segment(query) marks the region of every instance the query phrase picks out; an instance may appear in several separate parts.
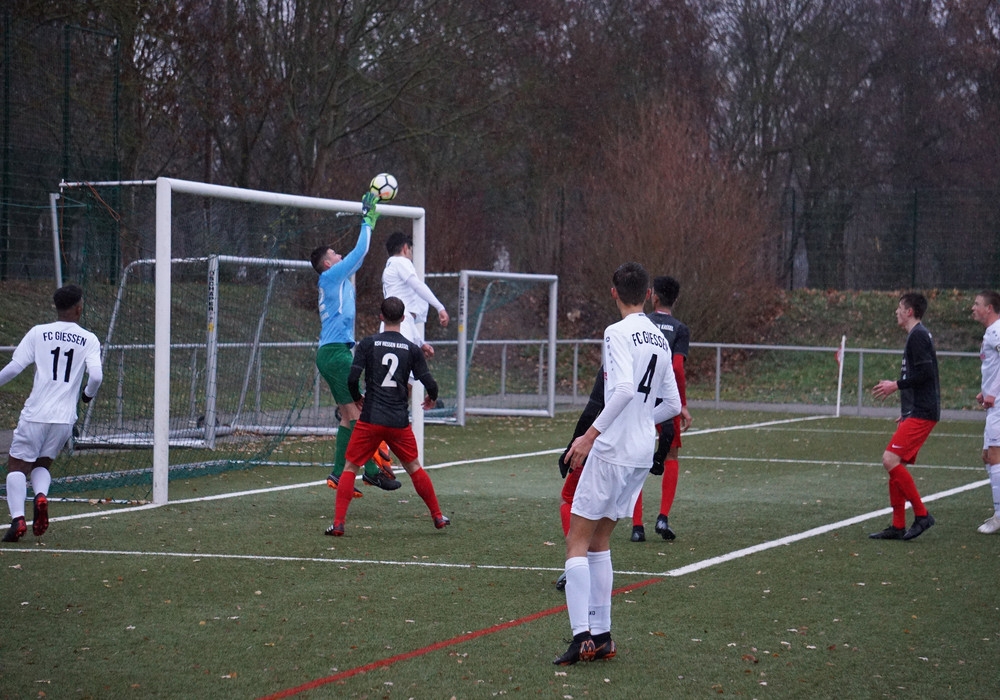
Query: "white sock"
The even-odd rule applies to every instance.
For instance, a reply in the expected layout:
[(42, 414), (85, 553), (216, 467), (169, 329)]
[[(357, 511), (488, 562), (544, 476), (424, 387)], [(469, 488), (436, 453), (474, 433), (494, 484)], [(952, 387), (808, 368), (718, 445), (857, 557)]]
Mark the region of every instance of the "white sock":
[(613, 585), (613, 570), (610, 550), (599, 552), (590, 552), (587, 557), (590, 571), (590, 627), (592, 635), (610, 632), (611, 626), (611, 601)]
[(989, 465), (988, 470), (990, 478), (993, 502), (995, 512), (995, 516), (1000, 517), (1000, 464), (992, 464), (994, 465)]
[(36, 467), (31, 470), (30, 478), (34, 494), (47, 494), (51, 484), (51, 475), (48, 469), (44, 467)]
[(19, 471), (11, 471), (7, 473), (6, 482), (6, 490), (8, 506), (12, 520), (25, 515), (25, 502), (27, 490), (25, 474)]
[(572, 557), (566, 560), (566, 583), (565, 590), (570, 623), (574, 635), (590, 630), (589, 611), (589, 599), (591, 586), (590, 579), (590, 574), (587, 557)]

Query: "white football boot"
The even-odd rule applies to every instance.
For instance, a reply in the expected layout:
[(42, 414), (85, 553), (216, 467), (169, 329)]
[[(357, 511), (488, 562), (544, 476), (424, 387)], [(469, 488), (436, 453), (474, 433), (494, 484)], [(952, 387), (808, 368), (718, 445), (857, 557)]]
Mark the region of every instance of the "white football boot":
[(984, 534), (993, 534), (1000, 531), (1000, 516), (995, 515), (988, 519), (978, 528), (978, 532)]

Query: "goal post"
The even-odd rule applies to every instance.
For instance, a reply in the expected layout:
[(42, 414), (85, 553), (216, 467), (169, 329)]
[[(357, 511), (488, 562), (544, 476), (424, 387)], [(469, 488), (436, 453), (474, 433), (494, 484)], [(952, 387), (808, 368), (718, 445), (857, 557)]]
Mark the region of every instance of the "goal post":
[[(168, 498), (170, 380), (171, 265), (155, 265), (155, 306), (156, 320), (154, 342), (153, 469), (153, 504), (165, 504)], [(172, 257), (171, 215), (173, 193), (182, 193), (261, 204), (298, 208), (305, 208), (362, 214), (361, 202), (318, 198), (245, 189), (170, 178), (161, 177), (156, 180), (156, 197), (155, 248), (157, 260), (169, 261)], [(379, 204), (380, 214), (411, 219), (414, 244), (414, 262), (418, 275), (423, 275), (425, 235), (425, 210), (420, 207)], [(420, 430), (418, 447), (422, 455), (422, 422), (418, 426), (419, 408), (418, 403), (414, 415), (414, 431)], [(418, 249), (420, 253), (419, 266), (416, 258)]]
[[(261, 376), (264, 350), (295, 349), (299, 357), (316, 348), (315, 340), (266, 337), (265, 330), (274, 297), (279, 296), (279, 277), (293, 275), (299, 278), (315, 275), (310, 262), (305, 260), (213, 255), (201, 257), (171, 259), (171, 266), (177, 269), (200, 271), (205, 277), (205, 291), (199, 302), (204, 305), (205, 338), (199, 342), (171, 340), (171, 350), (189, 349), (194, 353), (193, 368), (189, 368), (192, 395), (203, 390), (204, 404), (197, 429), (170, 429), (171, 447), (197, 447), (215, 450), (222, 413), (228, 424), (220, 433), (227, 435), (241, 431), (260, 435), (331, 434), (335, 429), (294, 426), (287, 419), (279, 423), (259, 420), (260, 413), (275, 409), (274, 402), (262, 408)], [(152, 433), (144, 431), (134, 412), (126, 411), (126, 405), (134, 401), (134, 387), (126, 388), (126, 364), (130, 375), (142, 370), (142, 363), (126, 362), (125, 356), (144, 352), (150, 345), (134, 337), (135, 328), (126, 321), (135, 302), (125, 302), (134, 279), (148, 276), (147, 271), (155, 268), (155, 258), (133, 260), (123, 268), (108, 320), (107, 332), (101, 350), (105, 371), (105, 403), (113, 404), (113, 421), (95, 419), (95, 403), (87, 404), (81, 434), (74, 439), (74, 448), (152, 446)], [(258, 278), (263, 289), (253, 313), (246, 313), (243, 319), (252, 330), (243, 340), (231, 339), (220, 341), (220, 289), (223, 285), (223, 271), (237, 268), (241, 274), (229, 277)], [(235, 357), (222, 360), (223, 351), (246, 350), (247, 362), (241, 370), (234, 365)], [(220, 363), (229, 368), (228, 377), (236, 376), (236, 391), (219, 378)], [(197, 354), (201, 350), (204, 354), (203, 382), (198, 383)], [(221, 396), (239, 396), (224, 405), (220, 404)], [(107, 365), (117, 359), (118, 372)], [(250, 388), (256, 370), (256, 386)], [(246, 414), (254, 414), (256, 418), (246, 419)], [(174, 415), (176, 419), (177, 405), (174, 401)], [(195, 401), (190, 400), (193, 415)]]
[[(555, 413), (558, 277), (554, 275), (463, 270), (459, 274), (457, 361), (456, 365), (456, 423), (464, 426), (466, 415), (511, 415), (553, 417)], [(494, 283), (501, 283), (509, 286), (540, 285), (547, 289), (548, 299), (543, 337), (527, 338), (520, 342), (509, 336), (497, 339), (481, 337), (482, 323), (490, 306), (490, 292)], [(469, 402), (469, 385), (472, 356), (478, 348), (483, 348), (492, 342), (499, 343), (501, 347), (495, 374), (501, 379), (499, 406), (474, 405)], [(505, 392), (507, 371), (507, 348), (511, 345), (522, 345), (540, 346), (538, 365), (538, 390), (528, 402), (519, 402)], [(480, 298), (479, 308), (473, 312), (470, 308), (470, 292), (473, 281), (487, 282), (478, 293)], [(519, 309), (509, 315), (529, 315), (525, 309)]]

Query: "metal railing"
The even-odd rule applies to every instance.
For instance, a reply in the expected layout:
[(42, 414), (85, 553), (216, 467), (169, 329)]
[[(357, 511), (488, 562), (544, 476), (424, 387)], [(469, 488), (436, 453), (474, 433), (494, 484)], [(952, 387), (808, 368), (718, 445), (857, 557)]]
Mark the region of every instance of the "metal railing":
[[(700, 406), (719, 409), (734, 408), (746, 402), (724, 400), (726, 372), (722, 369), (724, 353), (729, 351), (814, 353), (827, 354), (833, 359), (839, 348), (834, 346), (814, 346), (693, 342), (692, 349), (713, 351), (714, 359), (711, 381), (711, 398), (692, 401)], [(582, 364), (581, 351), (589, 346), (600, 346), (602, 341), (598, 339), (562, 339), (557, 341), (557, 348), (571, 348), (571, 361), (568, 393), (557, 394), (557, 403), (574, 405), (587, 401), (592, 374), (581, 376)], [(865, 379), (866, 358), (881, 356), (901, 357), (901, 349), (852, 348), (846, 346), (843, 360), (846, 365), (850, 356), (856, 356), (856, 399), (849, 412), (855, 415), (877, 415), (898, 410), (891, 407), (880, 409), (865, 405), (864, 400), (873, 381)], [(545, 392), (545, 361), (548, 341), (544, 339), (532, 340), (491, 340), (478, 342), (500, 347), (501, 362), (498, 377), (498, 393), (503, 396), (507, 391), (507, 356), (511, 348), (537, 345), (537, 391), (540, 396)], [(979, 353), (938, 350), (938, 360), (977, 361), (976, 368), (978, 373)], [(313, 408), (319, 410), (322, 385), (317, 373), (313, 386)], [(954, 413), (969, 414), (960, 417), (972, 417), (983, 415), (975, 411), (946, 411), (949, 417), (956, 417)], [(0, 346), (0, 356), (13, 354), (15, 346)], [(441, 340), (435, 342), (435, 346), (457, 345), (457, 341)], [(591, 366), (588, 372), (596, 371), (596, 365), (587, 360)], [(704, 386), (706, 382), (704, 377), (699, 377), (699, 385)], [(815, 405), (798, 402), (803, 407)], [(315, 346), (306, 341), (302, 346)], [(969, 398), (970, 409), (974, 392)], [(975, 384), (969, 391), (978, 390)], [(757, 407), (762, 402), (753, 402)]]

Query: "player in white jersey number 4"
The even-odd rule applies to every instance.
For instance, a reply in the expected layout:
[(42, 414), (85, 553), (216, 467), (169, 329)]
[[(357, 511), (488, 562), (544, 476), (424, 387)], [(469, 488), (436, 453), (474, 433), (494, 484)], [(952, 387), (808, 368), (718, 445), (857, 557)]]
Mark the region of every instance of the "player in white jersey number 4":
[[(15, 543), (26, 533), (25, 504), (29, 476), (34, 494), (33, 533), (40, 537), (48, 528), (48, 508), (47, 495), (51, 481), (49, 466), (71, 437), (73, 424), (77, 421), (77, 401), (89, 402), (95, 395), (103, 379), (99, 341), (96, 336), (78, 325), (83, 310), (82, 291), (77, 285), (67, 285), (57, 290), (53, 296), (58, 321), (32, 327), (16, 347), (11, 361), (0, 372), (0, 386), (7, 383), (31, 365), (35, 366), (33, 387), (22, 409), (9, 452), (6, 482), (7, 501), (12, 523), (2, 540)], [(85, 370), (89, 382), (81, 395), (80, 390)]]
[(619, 518), (630, 518), (651, 464), (657, 436), (655, 425), (674, 418), (682, 408), (671, 361), (671, 352), (666, 338), (642, 311), (649, 292), (649, 276), (641, 265), (632, 261), (619, 267), (614, 273), (611, 294), (623, 319), (606, 329), (603, 353), (605, 403), (603, 408), (587, 431), (574, 441), (565, 456), (575, 470), (587, 460), (573, 499), (567, 543), (565, 573), (567, 606), (573, 638), (567, 651), (553, 661), (557, 665), (613, 658), (617, 650), (611, 636), (611, 600), (613, 577), (610, 548), (610, 537)]

